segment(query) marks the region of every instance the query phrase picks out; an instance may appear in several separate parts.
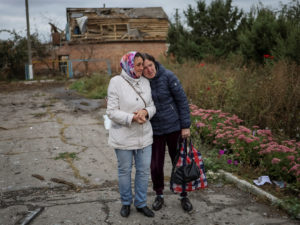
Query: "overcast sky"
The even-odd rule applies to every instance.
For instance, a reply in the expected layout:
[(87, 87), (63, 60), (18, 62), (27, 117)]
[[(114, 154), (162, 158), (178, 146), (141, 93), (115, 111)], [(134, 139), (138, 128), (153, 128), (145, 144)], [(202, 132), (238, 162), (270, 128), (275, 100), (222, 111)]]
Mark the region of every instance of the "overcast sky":
[[(153, 7), (157, 6), (162, 7), (171, 20), (175, 12), (176, 8), (178, 8), (180, 13), (187, 9), (188, 5), (195, 7), (197, 0), (28, 0), (29, 4), (30, 28), (31, 33), (38, 32), (41, 39), (44, 40), (50, 40), (50, 27), (48, 22), (51, 22), (61, 29), (64, 29), (66, 24), (66, 8), (102, 8), (104, 4), (106, 8), (115, 7), (124, 7), (122, 8), (131, 7)], [(0, 29), (16, 30), (21, 36), (26, 36), (26, 23), (25, 0), (0, 0)], [(258, 4), (259, 0), (232, 0), (232, 5), (244, 10), (244, 11), (248, 11), (252, 5)], [(260, 0), (264, 5), (274, 9), (279, 8), (280, 2), (285, 4), (291, 1), (287, 0)], [(8, 39), (10, 36), (5, 32), (0, 32), (0, 39)], [(206, 0), (208, 6), (212, 0)]]

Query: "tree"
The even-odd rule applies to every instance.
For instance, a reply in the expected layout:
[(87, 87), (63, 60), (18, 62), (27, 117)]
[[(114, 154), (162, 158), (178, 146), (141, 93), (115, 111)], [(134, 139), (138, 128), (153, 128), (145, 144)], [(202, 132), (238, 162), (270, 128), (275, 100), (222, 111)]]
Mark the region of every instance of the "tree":
[(300, 59), (300, 7), (299, 0), (293, 0), (287, 5), (282, 5), (282, 10), (276, 12), (264, 7), (261, 3), (260, 7), (254, 8), (251, 11), (244, 19), (244, 23), (241, 30), (238, 38), (240, 43), (240, 50), (247, 60), (253, 60), (259, 63), (264, 63), (265, 61), (264, 56), (271, 54), (274, 60), (285, 59), (293, 60), (299, 63)]
[(282, 5), (282, 9), (279, 13), (278, 21), (280, 29), (281, 36), (277, 40), (277, 45), (274, 49), (273, 52), (279, 59), (286, 58), (289, 60), (295, 61), (298, 65), (300, 62), (300, 0), (291, 0), (290, 4)]
[(183, 58), (202, 59), (203, 57), (200, 50), (199, 46), (196, 45), (193, 41), (190, 34), (183, 26), (180, 21), (180, 17), (177, 9), (175, 16), (175, 23), (171, 23), (168, 32), (167, 41), (170, 45), (168, 51), (169, 55), (170, 53), (176, 56), (177, 61), (181, 63), (183, 62)]
[(238, 8), (231, 6), (232, 0), (216, 0), (212, 1), (210, 6), (207, 7), (204, 0), (197, 1), (197, 8), (193, 9), (190, 5), (184, 13), (187, 19), (187, 23), (191, 30), (191, 35), (193, 40), (199, 47), (203, 53), (201, 54), (209, 55), (213, 55), (218, 57), (227, 55), (232, 52), (234, 52), (239, 48), (238, 35), (237, 31), (239, 23), (243, 15), (243, 11), (238, 10)]
[[(25, 75), (25, 65), (28, 61), (27, 46), (27, 39), (18, 35), (15, 31), (5, 30), (0, 30), (0, 32), (6, 32), (11, 33), (12, 39), (6, 40), (0, 40), (0, 79), (24, 79)], [(33, 57), (38, 59), (43, 58), (48, 55), (47, 49), (46, 49), (45, 45), (40, 42), (37, 33), (31, 34), (31, 40), (33, 53)]]
[[(271, 55), (273, 49), (276, 44), (276, 40), (280, 34), (278, 34), (279, 29), (276, 19), (275, 13), (270, 10), (266, 8), (261, 8), (263, 9), (258, 9), (258, 13), (257, 17), (249, 28), (242, 31), (239, 37), (240, 44), (241, 50), (243, 54), (247, 60), (253, 60), (259, 63), (264, 63), (264, 55)], [(249, 19), (252, 21), (252, 14)]]

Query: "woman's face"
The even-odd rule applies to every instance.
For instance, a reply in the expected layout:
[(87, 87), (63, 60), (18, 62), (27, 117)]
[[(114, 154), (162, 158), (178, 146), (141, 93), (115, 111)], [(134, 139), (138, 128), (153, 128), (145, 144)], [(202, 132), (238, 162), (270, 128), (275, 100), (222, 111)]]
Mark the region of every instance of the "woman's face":
[(156, 74), (156, 70), (154, 62), (150, 60), (146, 59), (144, 62), (144, 68), (143, 73), (146, 78), (150, 79), (154, 78)]
[(134, 70), (136, 77), (140, 77), (141, 76), (143, 72), (143, 67), (144, 69), (143, 64), (143, 59), (140, 57), (136, 57), (134, 60)]

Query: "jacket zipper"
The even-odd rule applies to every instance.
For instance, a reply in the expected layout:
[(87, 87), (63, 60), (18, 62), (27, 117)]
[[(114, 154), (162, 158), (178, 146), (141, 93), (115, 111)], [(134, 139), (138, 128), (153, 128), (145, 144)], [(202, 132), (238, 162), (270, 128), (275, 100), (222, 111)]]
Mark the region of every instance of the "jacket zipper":
[(175, 111), (175, 110), (172, 104), (170, 104), (171, 109), (174, 111)]

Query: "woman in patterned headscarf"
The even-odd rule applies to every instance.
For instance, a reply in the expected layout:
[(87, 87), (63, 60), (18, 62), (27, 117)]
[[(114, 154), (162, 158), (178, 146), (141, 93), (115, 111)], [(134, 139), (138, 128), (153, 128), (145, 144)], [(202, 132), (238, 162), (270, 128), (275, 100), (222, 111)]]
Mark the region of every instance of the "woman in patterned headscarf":
[(156, 111), (151, 95), (151, 88), (148, 80), (142, 76), (144, 58), (139, 52), (129, 52), (122, 57), (121, 64), (122, 71), (120, 75), (113, 77), (110, 81), (108, 89), (107, 114), (112, 121), (112, 125), (109, 131), (109, 143), (115, 150), (118, 162), (118, 169), (119, 189), (121, 198), (122, 206), (120, 213), (122, 217), (128, 217), (130, 213), (130, 206), (132, 202), (131, 179), (132, 164), (133, 158), (136, 169), (134, 190), (135, 189), (134, 205), (138, 211), (149, 217), (153, 217), (154, 213), (147, 207), (147, 190), (150, 171), (150, 166), (152, 150), (152, 129), (150, 121)]

